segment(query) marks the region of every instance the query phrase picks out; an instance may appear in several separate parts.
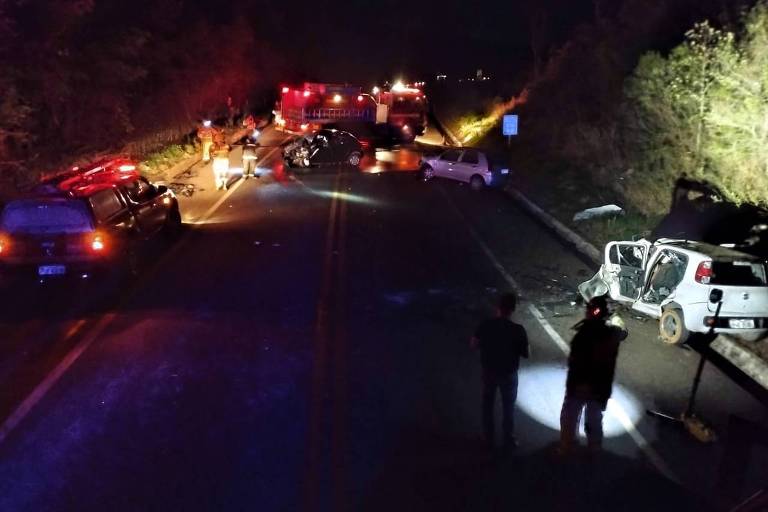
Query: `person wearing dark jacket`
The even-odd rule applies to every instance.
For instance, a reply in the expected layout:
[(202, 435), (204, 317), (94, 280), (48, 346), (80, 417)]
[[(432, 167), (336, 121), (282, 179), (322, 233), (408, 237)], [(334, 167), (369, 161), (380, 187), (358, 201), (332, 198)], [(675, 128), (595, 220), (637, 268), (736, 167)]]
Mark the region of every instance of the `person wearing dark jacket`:
[(620, 320), (610, 319), (607, 301), (604, 295), (592, 299), (587, 305), (587, 317), (576, 325), (577, 331), (571, 343), (571, 350), (569, 355), (565, 397), (561, 412), (561, 437), (560, 450), (567, 453), (574, 445), (582, 412), (585, 411), (585, 428), (589, 449), (596, 450), (601, 448), (603, 439), (602, 418), (611, 394), (620, 342), (628, 336)]
[(495, 449), (495, 434), (494, 405), (497, 388), (501, 395), (503, 418), (504, 449), (516, 448), (517, 442), (514, 436), (514, 418), (513, 413), (517, 395), (519, 362), (521, 357), (529, 358), (529, 343), (524, 327), (510, 320), (516, 307), (517, 297), (513, 294), (507, 294), (501, 297), (497, 307), (497, 316), (480, 324), (471, 340), (471, 348), (479, 348), (481, 355), (483, 387), (482, 398), (482, 414), (485, 439), (491, 449)]
[(259, 133), (256, 129), (242, 138), (239, 142), (243, 145), (242, 154), (243, 179), (247, 179), (251, 176), (260, 177), (260, 173), (257, 173), (257, 167), (256, 162), (258, 158), (257, 153), (259, 146), (257, 140)]

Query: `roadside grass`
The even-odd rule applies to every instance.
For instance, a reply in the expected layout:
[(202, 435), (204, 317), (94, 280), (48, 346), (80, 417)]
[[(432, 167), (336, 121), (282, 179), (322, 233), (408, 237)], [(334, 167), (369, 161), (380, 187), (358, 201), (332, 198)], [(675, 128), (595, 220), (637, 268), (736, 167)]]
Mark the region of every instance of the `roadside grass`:
[(194, 155), (196, 151), (196, 146), (189, 144), (184, 145), (178, 144), (172, 144), (149, 154), (140, 162), (140, 169), (142, 173), (151, 179), (158, 180), (164, 178), (165, 172), (178, 162), (181, 159), (190, 157)]
[(608, 242), (618, 240), (635, 240), (648, 237), (660, 220), (661, 216), (650, 217), (637, 213), (627, 212), (627, 214), (609, 218), (593, 219), (573, 224), (579, 232), (599, 249), (603, 248)]
[[(604, 184), (594, 183), (584, 170), (566, 162), (554, 162), (537, 155), (532, 155), (524, 148), (514, 146), (507, 150), (510, 155), (509, 166), (516, 170), (510, 184), (564, 224), (580, 234), (600, 250), (610, 241), (639, 239), (648, 236), (661, 219), (661, 215), (647, 215), (625, 208), (625, 203), (614, 190)], [(625, 209), (624, 215), (599, 218), (576, 222), (572, 219), (575, 214), (585, 209), (608, 204), (615, 204)], [(484, 138), (485, 145), (489, 144), (497, 150), (505, 146), (502, 138), (490, 135)]]

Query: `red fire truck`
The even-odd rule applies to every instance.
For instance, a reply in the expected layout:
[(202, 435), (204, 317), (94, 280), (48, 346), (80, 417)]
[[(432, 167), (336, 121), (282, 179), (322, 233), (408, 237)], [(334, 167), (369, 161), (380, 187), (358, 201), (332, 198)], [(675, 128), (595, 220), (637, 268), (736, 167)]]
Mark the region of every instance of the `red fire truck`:
[(299, 87), (283, 86), (276, 110), (276, 125), (288, 131), (298, 133), (306, 133), (318, 130), (323, 127), (374, 126), (385, 128), (389, 135), (401, 140), (411, 141), (426, 129), (427, 120), (426, 97), (420, 90), (397, 85), (386, 91), (374, 90), (374, 94), (363, 93), (361, 87), (345, 84), (307, 83)]

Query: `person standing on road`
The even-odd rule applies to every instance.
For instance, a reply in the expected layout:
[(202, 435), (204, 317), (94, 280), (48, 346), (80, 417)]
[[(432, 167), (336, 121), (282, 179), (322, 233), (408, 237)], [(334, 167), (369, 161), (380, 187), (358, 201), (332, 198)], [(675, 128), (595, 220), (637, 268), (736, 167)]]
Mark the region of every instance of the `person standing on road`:
[(514, 293), (502, 295), (498, 303), (496, 317), (482, 322), (471, 339), (471, 347), (480, 350), (481, 355), (483, 388), (482, 393), (482, 415), (485, 440), (491, 450), (495, 450), (495, 425), (494, 410), (496, 391), (499, 390), (502, 402), (504, 446), (505, 450), (514, 449), (518, 445), (514, 435), (514, 408), (517, 396), (519, 363), (521, 357), (529, 358), (529, 345), (526, 331), (523, 326), (513, 322), (511, 318), (516, 308), (517, 298)]
[(560, 452), (567, 453), (572, 449), (575, 442), (582, 411), (585, 411), (585, 428), (589, 449), (595, 451), (601, 449), (603, 437), (602, 418), (611, 394), (620, 342), (624, 340), (628, 334), (620, 317), (616, 316), (610, 317), (606, 296), (593, 297), (587, 304), (586, 318), (575, 326), (577, 331), (571, 343), (565, 396), (561, 411), (561, 427)]
[(211, 149), (214, 143), (215, 131), (210, 120), (204, 120), (201, 127), (197, 130), (197, 137), (200, 139), (202, 148), (202, 161), (205, 163), (209, 162), (211, 157), (210, 154)]
[(255, 130), (242, 138), (241, 142), (243, 146), (242, 153), (242, 158), (243, 178), (248, 179), (251, 175), (260, 179), (261, 174), (257, 172), (257, 167), (256, 162), (258, 158), (257, 154), (257, 150), (259, 146), (257, 140), (259, 132)]
[(212, 167), (217, 190), (226, 189), (228, 188), (229, 176), (229, 153), (230, 147), (226, 144), (217, 144), (213, 151), (213, 162)]

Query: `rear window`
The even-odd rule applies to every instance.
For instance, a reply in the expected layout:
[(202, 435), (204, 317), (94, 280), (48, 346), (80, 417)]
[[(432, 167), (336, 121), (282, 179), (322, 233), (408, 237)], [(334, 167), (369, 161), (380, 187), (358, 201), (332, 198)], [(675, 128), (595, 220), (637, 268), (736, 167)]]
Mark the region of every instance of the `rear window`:
[(4, 209), (0, 218), (0, 229), (11, 234), (77, 233), (88, 232), (94, 228), (87, 207), (83, 202), (74, 200), (70, 201), (46, 201), (22, 200), (9, 203)]
[(97, 218), (102, 221), (108, 219), (113, 215), (121, 210), (124, 207), (113, 189), (107, 189), (94, 194), (90, 199), (90, 203)]
[(711, 284), (718, 285), (743, 286), (766, 286), (768, 282), (766, 278), (766, 270), (765, 266), (762, 262), (748, 261), (713, 261), (712, 268), (713, 275), (711, 280)]

